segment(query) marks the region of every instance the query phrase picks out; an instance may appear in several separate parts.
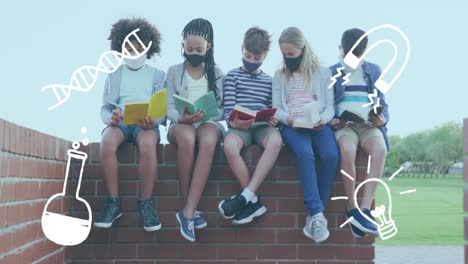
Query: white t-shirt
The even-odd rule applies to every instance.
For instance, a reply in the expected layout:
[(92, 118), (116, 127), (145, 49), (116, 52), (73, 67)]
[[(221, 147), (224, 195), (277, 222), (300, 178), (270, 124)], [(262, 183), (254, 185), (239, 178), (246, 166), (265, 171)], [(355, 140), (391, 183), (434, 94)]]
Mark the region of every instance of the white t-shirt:
[(208, 92), (208, 81), (204, 75), (200, 79), (196, 80), (191, 77), (186, 71), (185, 74), (187, 78), (187, 87), (188, 85), (187, 93), (188, 97), (187, 99), (192, 102), (193, 102)]
[(143, 67), (136, 71), (130, 70), (125, 65), (122, 69), (121, 82), (119, 98), (118, 103), (120, 108), (125, 112), (125, 104), (134, 101), (147, 101), (152, 95), (153, 78), (155, 73), (153, 68), (145, 64)]

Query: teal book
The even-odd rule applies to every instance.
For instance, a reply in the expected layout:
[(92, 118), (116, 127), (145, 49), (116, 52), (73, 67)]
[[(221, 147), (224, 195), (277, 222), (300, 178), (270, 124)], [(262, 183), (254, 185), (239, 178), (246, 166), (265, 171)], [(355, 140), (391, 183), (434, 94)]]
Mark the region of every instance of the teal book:
[(218, 115), (218, 107), (213, 91), (211, 91), (206, 94), (198, 98), (195, 102), (191, 102), (187, 99), (176, 95), (173, 96), (175, 105), (175, 107), (180, 115), (182, 115), (185, 107), (188, 114), (192, 115), (197, 113), (202, 110), (205, 111), (205, 115), (202, 121), (205, 121), (209, 119)]

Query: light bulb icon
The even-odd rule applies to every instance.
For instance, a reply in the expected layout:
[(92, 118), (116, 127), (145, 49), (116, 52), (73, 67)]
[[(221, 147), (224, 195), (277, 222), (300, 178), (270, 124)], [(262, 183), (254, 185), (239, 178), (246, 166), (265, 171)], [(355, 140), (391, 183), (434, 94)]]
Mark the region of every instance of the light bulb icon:
[[(386, 183), (380, 179), (376, 178), (371, 178), (364, 181), (359, 184), (354, 192), (354, 197), (355, 205), (361, 215), (366, 219), (376, 225), (381, 239), (386, 240), (396, 235), (398, 230), (395, 222), (392, 217), (392, 201), (390, 189)], [(376, 184), (380, 183), (384, 188), (386, 192), (388, 199), (388, 204), (376, 206), (374, 210), (371, 210), (371, 215), (376, 219), (373, 219), (364, 213), (363, 213), (358, 204), (357, 195), (360, 189), (364, 186), (371, 182), (376, 182)]]

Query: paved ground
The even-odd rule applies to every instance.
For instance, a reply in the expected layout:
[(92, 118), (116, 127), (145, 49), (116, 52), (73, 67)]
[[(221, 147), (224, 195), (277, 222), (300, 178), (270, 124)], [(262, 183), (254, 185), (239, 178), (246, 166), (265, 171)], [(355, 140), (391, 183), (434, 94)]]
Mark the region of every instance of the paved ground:
[(378, 264), (464, 264), (464, 250), (463, 246), (376, 246), (375, 251), (375, 263)]

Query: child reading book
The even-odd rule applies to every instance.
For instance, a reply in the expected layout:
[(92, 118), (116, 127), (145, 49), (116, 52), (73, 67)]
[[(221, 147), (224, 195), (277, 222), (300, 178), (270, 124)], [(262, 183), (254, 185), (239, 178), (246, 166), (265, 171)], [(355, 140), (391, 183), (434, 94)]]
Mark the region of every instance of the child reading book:
[[(279, 41), (280, 48), (283, 55), (283, 67), (276, 72), (273, 81), (273, 107), (279, 108), (276, 114), (281, 124), (280, 129), (284, 142), (293, 153), (297, 160), (304, 194), (304, 204), (308, 211), (308, 215), (306, 219), (306, 224), (303, 230), (304, 235), (318, 243), (322, 242), (330, 236), (327, 227), (327, 220), (323, 213), (327, 201), (329, 197), (335, 175), (336, 175), (339, 155), (333, 132), (326, 124), (334, 117), (333, 90), (327, 88), (331, 75), (330, 70), (320, 66), (318, 61), (303, 33), (297, 28), (291, 27), (284, 30), (280, 36)], [(320, 120), (313, 128), (294, 128), (294, 124), (297, 119), (304, 117), (304, 105), (317, 101)], [(318, 168), (316, 168), (316, 157), (318, 161)]]
[[(221, 70), (215, 65), (214, 56), (214, 41), (212, 24), (207, 20), (202, 18), (191, 20), (182, 31), (183, 40), (182, 45), (185, 59), (183, 63), (175, 65), (169, 68), (166, 83), (168, 91), (168, 116), (171, 122), (168, 134), (168, 141), (177, 145), (177, 164), (182, 193), (185, 201), (184, 208), (177, 212), (176, 216), (182, 236), (193, 243), (196, 239), (194, 228), (198, 229), (206, 227), (207, 223), (197, 208), (211, 169), (215, 149), (225, 132), (224, 126), (220, 122), (223, 118), (223, 99), (222, 101), (224, 76)], [(211, 111), (202, 107), (201, 111), (193, 112), (187, 107), (181, 113), (176, 106), (177, 96), (192, 102), (210, 92), (213, 94), (216, 100), (218, 114), (205, 121), (204, 117)], [(198, 152), (194, 161), (196, 143), (198, 147)]]
[[(335, 130), (335, 134), (340, 150), (341, 156), (340, 167), (352, 177), (355, 178), (356, 174), (355, 161), (357, 149), (361, 148), (372, 157), (372, 165), (369, 170), (367, 178), (380, 178), (383, 172), (387, 151), (389, 147), (386, 124), (389, 120), (388, 107), (383, 94), (373, 86), (382, 73), (379, 66), (363, 60), (355, 70), (344, 63), (343, 59), (359, 38), (366, 33), (362, 30), (355, 28), (347, 30), (343, 33), (340, 47), (340, 62), (330, 67), (334, 75), (338, 72), (338, 68), (344, 67), (344, 74), (351, 73), (349, 81), (343, 86), (343, 77), (338, 77), (334, 87), (335, 103), (338, 110), (335, 118), (330, 124)], [(355, 206), (354, 193), (356, 183), (343, 176), (344, 193), (348, 196), (346, 218), (354, 217), (350, 223), (353, 236), (362, 237), (367, 234), (378, 235), (377, 226), (363, 216)], [(362, 212), (373, 220), (370, 210), (377, 186), (376, 182), (368, 182), (360, 204)], [(344, 111), (355, 113), (363, 112), (360, 122), (350, 122), (341, 116)], [(356, 56), (360, 58), (366, 49), (368, 40), (366, 36), (352, 52)], [(377, 98), (374, 98), (374, 103), (379, 102), (381, 107), (374, 110), (377, 105), (369, 103), (368, 95), (373, 93), (377, 91)]]
[[(264, 72), (260, 68), (266, 57), (270, 47), (270, 36), (267, 31), (254, 26), (246, 31), (242, 45), (243, 59), (243, 66), (231, 70), (226, 77), (224, 89), (224, 115), (229, 128), (223, 145), (226, 158), (235, 176), (239, 181), (242, 191), (236, 195), (221, 201), (218, 206), (221, 215), (228, 219), (232, 219), (233, 224), (248, 224), (256, 217), (263, 215), (267, 210), (256, 193), (261, 184), (274, 164), (282, 146), (281, 136), (276, 128), (278, 122), (274, 114), (277, 109), (271, 109), (272, 99), (272, 78)], [(241, 155), (241, 151), (252, 144), (257, 144), (265, 148), (251, 177), (247, 166)], [(261, 123), (255, 121), (267, 121)], [(242, 116), (248, 118), (238, 118)]]
[[(100, 215), (96, 218), (94, 226), (104, 228), (110, 228), (113, 222), (122, 215), (122, 204), (118, 189), (118, 164), (116, 152), (122, 142), (129, 141), (138, 145), (139, 153), (139, 164), (138, 173), (140, 180), (139, 197), (137, 203), (139, 213), (146, 231), (155, 231), (162, 227), (158, 216), (153, 207), (152, 199), (157, 170), (156, 146), (159, 139), (159, 124), (165, 121), (165, 116), (155, 121), (147, 114), (135, 124), (125, 125), (122, 120), (126, 119), (124, 113), (126, 103), (133, 101), (148, 101), (152, 95), (163, 89), (165, 76), (164, 72), (146, 64), (146, 59), (150, 58), (155, 54), (160, 52), (160, 33), (155, 27), (144, 19), (138, 18), (122, 19), (113, 25), (110, 33), (111, 49), (121, 53), (122, 44), (126, 36), (135, 29), (140, 28), (138, 35), (144, 45), (148, 45), (151, 40), (152, 44), (147, 53), (136, 59), (125, 59), (125, 63), (107, 77), (104, 89), (103, 102), (101, 109), (101, 119), (107, 127), (103, 130), (100, 148), (100, 159), (103, 166), (103, 170), (108, 196)], [(125, 48), (129, 53), (142, 52), (144, 49), (136, 39), (130, 39), (132, 45), (127, 44)]]

